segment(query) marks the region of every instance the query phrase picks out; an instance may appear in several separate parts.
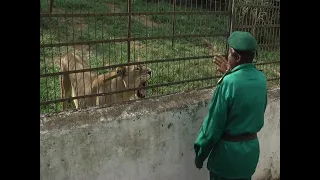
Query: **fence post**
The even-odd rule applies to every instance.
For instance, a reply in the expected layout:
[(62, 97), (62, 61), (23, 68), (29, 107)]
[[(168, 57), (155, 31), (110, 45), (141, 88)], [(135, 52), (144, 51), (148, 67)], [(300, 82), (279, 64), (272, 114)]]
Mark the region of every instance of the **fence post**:
[(130, 42), (131, 34), (132, 19), (131, 16), (131, 0), (127, 0), (127, 14), (128, 12), (127, 20), (128, 26), (127, 39), (128, 37), (127, 42), (127, 62), (130, 62), (130, 57), (131, 51), (130, 44), (131, 40)]
[[(229, 14), (229, 26), (227, 35), (226, 39), (226, 41), (232, 32), (233, 30), (232, 26), (233, 28), (234, 10), (235, 0), (229, 0), (228, 8)], [(226, 45), (226, 55), (228, 54), (229, 46), (227, 42)]]
[[(173, 15), (172, 28), (172, 33), (173, 37), (175, 34), (175, 28), (176, 16), (176, 12), (175, 14), (176, 10), (176, 0), (173, 0), (173, 13), (174, 11)], [(174, 38), (172, 40), (172, 48), (174, 45)]]
[(49, 12), (52, 13), (54, 0), (50, 0), (49, 8)]

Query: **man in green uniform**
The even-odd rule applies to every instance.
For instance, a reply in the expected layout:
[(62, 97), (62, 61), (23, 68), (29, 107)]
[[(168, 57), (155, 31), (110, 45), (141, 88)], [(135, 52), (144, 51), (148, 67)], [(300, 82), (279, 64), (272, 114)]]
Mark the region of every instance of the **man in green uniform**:
[[(248, 32), (243, 32), (237, 31), (232, 33), (228, 39), (229, 49), (228, 62), (222, 56), (217, 57), (220, 62), (220, 71), (226, 72), (219, 81), (212, 98), (209, 111), (203, 123), (196, 140), (194, 146), (196, 154), (195, 163), (197, 168), (201, 169), (205, 160), (209, 155), (207, 167), (210, 172), (210, 180), (227, 180), (231, 179), (238, 180), (250, 180), (256, 169), (260, 153), (259, 142), (257, 138), (257, 134), (264, 125), (264, 114), (267, 103), (267, 91), (266, 78), (262, 71), (257, 70), (252, 62), (257, 48), (257, 43), (255, 38)], [(223, 61), (227, 62), (224, 65)]]

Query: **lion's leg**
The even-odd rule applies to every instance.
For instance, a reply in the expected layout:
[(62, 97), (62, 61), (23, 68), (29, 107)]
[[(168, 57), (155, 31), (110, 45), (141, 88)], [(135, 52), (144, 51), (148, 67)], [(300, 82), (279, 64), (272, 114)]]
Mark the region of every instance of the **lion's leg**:
[[(64, 74), (63, 74), (60, 79), (60, 87), (61, 99), (67, 98), (71, 97), (71, 85), (70, 80), (68, 75)], [(69, 101), (67, 102), (68, 101), (63, 101), (62, 104), (62, 109), (65, 110), (67, 106)]]

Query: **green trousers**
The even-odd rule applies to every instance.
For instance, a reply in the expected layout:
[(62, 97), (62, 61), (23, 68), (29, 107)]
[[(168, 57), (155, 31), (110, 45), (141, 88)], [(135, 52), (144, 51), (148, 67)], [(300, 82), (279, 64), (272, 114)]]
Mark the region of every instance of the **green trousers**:
[(217, 176), (210, 172), (210, 180), (251, 180), (251, 177), (243, 179), (230, 179)]

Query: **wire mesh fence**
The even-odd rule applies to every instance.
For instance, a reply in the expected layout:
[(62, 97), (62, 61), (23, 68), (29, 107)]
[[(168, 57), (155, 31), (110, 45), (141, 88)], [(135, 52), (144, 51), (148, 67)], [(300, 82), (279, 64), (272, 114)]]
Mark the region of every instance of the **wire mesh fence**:
[(251, 32), (253, 36), (257, 39), (259, 47), (258, 52), (258, 56), (256, 56), (256, 67), (264, 71), (268, 79), (269, 87), (280, 86), (280, 0), (234, 0), (234, 5), (232, 9), (233, 18), (232, 21), (232, 31), (238, 30)]
[[(48, 113), (57, 112), (70, 108), (79, 108), (97, 105), (110, 105), (116, 103), (135, 99), (156, 97), (194, 89), (214, 86), (221, 74), (215, 70), (212, 60), (214, 53), (223, 54), (227, 53), (226, 40), (230, 30), (247, 30), (254, 33), (259, 42), (260, 48), (257, 62), (261, 68), (271, 80), (280, 79), (279, 60), (279, 41), (274, 39), (280, 37), (279, 15), (275, 15), (279, 12), (280, 6), (265, 3), (255, 4), (257, 1), (223, 0), (40, 0), (40, 113)], [(251, 17), (258, 19), (252, 23)], [(208, 48), (208, 41), (212, 47)]]

